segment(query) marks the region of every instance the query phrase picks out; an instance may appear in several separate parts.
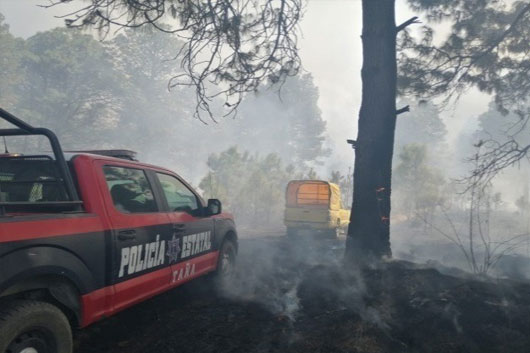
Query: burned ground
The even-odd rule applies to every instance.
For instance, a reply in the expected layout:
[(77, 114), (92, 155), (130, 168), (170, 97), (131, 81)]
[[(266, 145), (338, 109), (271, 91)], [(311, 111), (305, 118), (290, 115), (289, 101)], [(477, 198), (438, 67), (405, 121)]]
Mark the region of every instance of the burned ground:
[(105, 352), (190, 352), (327, 352), (527, 352), (530, 348), (530, 285), (506, 280), (497, 281), (445, 275), (436, 270), (401, 261), (392, 261), (370, 269), (345, 271), (340, 262), (343, 246), (341, 240), (295, 241), (280, 237), (241, 240), (238, 275), (222, 295), (215, 294), (207, 280), (200, 280), (153, 299), (76, 333), (77, 353)]

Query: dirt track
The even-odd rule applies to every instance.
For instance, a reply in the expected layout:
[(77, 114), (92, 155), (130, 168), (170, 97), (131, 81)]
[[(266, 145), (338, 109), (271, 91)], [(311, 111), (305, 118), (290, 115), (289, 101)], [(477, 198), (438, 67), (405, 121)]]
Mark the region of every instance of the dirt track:
[(530, 352), (530, 285), (504, 282), (497, 284), (445, 276), (434, 270), (421, 268), (409, 263), (394, 262), (370, 270), (345, 272), (339, 264), (344, 242), (340, 240), (302, 241), (297, 242), (287, 241), (283, 236), (240, 240), (239, 276), (223, 296), (216, 295), (206, 281), (198, 281), (148, 301), (76, 334), (77, 353), (106, 352), (148, 353), (153, 352), (232, 352), (236, 353), (265, 352), (493, 352)]

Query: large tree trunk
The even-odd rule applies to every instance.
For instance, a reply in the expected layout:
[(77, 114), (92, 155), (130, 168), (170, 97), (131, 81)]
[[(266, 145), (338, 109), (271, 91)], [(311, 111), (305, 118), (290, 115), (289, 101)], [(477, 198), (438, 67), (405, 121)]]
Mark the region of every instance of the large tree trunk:
[(346, 260), (351, 261), (365, 261), (391, 255), (390, 242), (390, 210), (391, 180), (393, 147), (396, 118), (396, 81), (397, 75), (395, 14), (394, 10), (395, 0), (363, 0), (363, 30), (362, 34), (363, 52), (362, 83), (362, 101), (359, 118), (354, 175), (353, 203), (346, 248)]

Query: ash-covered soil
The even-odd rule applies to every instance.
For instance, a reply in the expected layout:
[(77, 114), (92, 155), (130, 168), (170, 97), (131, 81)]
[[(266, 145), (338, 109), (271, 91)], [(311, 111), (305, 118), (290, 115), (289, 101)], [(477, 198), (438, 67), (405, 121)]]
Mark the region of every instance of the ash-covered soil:
[(181, 353), (216, 352), (250, 353), (255, 352), (338, 352), (530, 352), (530, 285), (516, 282), (483, 280), (445, 275), (435, 270), (401, 261), (392, 261), (371, 269), (346, 269), (341, 263), (344, 240), (317, 240), (305, 238), (294, 241), (280, 237), (241, 240), (237, 276), (222, 294), (217, 294), (207, 280), (199, 280), (141, 304), (111, 318), (75, 333), (76, 353), (109, 352), (147, 353), (154, 352), (177, 352)]

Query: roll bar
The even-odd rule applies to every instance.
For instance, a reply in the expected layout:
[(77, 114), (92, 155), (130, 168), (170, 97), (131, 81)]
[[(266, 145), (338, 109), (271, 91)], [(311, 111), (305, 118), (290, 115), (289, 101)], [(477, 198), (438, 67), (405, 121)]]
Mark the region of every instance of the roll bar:
[[(71, 202), (78, 205), (81, 203), (76, 189), (62, 149), (59, 140), (53, 131), (45, 128), (36, 128), (32, 126), (3, 109), (0, 107), (0, 118), (16, 126), (18, 129), (0, 129), (0, 136), (17, 136), (38, 135), (45, 136), (49, 140), (59, 171), (60, 175), (64, 182), (66, 191)], [(1, 204), (9, 204), (8, 202)]]

